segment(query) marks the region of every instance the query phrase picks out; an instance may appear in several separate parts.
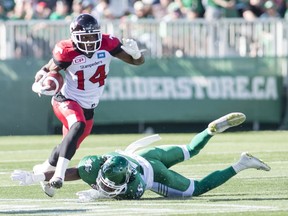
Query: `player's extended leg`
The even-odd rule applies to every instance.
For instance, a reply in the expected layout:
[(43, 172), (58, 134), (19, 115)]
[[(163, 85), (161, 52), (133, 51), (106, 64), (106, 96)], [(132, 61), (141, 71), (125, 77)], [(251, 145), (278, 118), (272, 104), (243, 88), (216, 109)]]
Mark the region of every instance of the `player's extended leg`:
[(261, 160), (255, 157), (248, 153), (244, 152), (241, 155), (241, 156), (239, 161), (233, 165), (223, 170), (216, 171), (203, 178), (202, 180), (198, 181), (194, 180), (194, 189), (193, 196), (198, 196), (207, 192), (223, 184), (238, 173), (243, 170), (253, 168), (255, 169), (269, 171), (271, 168)]
[(223, 184), (238, 173), (243, 170), (253, 168), (255, 169), (269, 171), (270, 167), (259, 159), (249, 154), (244, 152), (242, 153), (239, 161), (233, 165), (223, 170), (216, 171), (203, 178), (202, 180), (198, 181), (187, 178), (173, 171), (168, 169), (162, 164), (158, 161), (153, 161), (152, 165), (154, 172), (154, 182), (151, 190), (163, 196), (168, 197), (183, 197), (198, 196), (211, 190)]
[(212, 136), (208, 133), (208, 129), (206, 129), (200, 133), (197, 134), (192, 140), (190, 144), (184, 145), (176, 145), (158, 146), (144, 149), (138, 152), (139, 155), (145, 158), (153, 159), (159, 161), (164, 164), (167, 168), (169, 168), (176, 164), (184, 161), (189, 159), (193, 156), (199, 153), (199, 152), (207, 143)]
[(203, 131), (195, 136), (190, 143), (186, 146), (189, 152), (189, 158), (187, 155), (187, 160), (200, 152), (208, 142), (212, 136), (218, 133), (224, 132), (226, 130), (231, 127), (237, 126), (241, 124), (245, 121), (246, 117), (243, 113), (235, 112), (234, 113), (230, 113), (215, 120), (210, 123), (209, 124), (206, 130)]
[(231, 127), (237, 126), (245, 121), (246, 117), (243, 113), (234, 112), (226, 115), (210, 123), (206, 129), (200, 133), (193, 137), (190, 143), (186, 145), (176, 145), (160, 146), (153, 148), (147, 148), (142, 150), (138, 152), (139, 155), (145, 158), (155, 159), (160, 161), (168, 168), (178, 163), (189, 159), (200, 152), (208, 142), (213, 135), (220, 133), (226, 130)]

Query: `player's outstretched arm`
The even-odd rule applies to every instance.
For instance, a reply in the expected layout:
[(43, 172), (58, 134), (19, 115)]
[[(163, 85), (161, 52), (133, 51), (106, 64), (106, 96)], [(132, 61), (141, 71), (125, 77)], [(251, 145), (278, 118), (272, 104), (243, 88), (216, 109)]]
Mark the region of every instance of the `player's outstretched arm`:
[[(11, 179), (14, 181), (18, 181), (19, 183), (19, 185), (24, 186), (30, 185), (43, 181), (49, 181), (52, 177), (54, 173), (54, 171), (51, 171), (43, 173), (38, 173), (36, 174), (32, 172), (21, 170), (14, 170), (12, 174), (11, 175)], [(78, 173), (78, 169), (76, 168), (68, 168), (65, 173), (65, 181), (72, 181), (81, 179)]]
[[(81, 179), (78, 173), (78, 168), (74, 167), (72, 168), (68, 168), (65, 173), (65, 181), (72, 181)], [(54, 175), (54, 171), (44, 172), (45, 177), (45, 181), (49, 181), (53, 176)]]
[(41, 181), (43, 181), (45, 180), (45, 176), (44, 173), (35, 174), (31, 172), (22, 170), (14, 170), (12, 174), (11, 175), (11, 179), (14, 181), (18, 181), (19, 183), (19, 185), (24, 186), (31, 185)]
[(123, 51), (114, 56), (120, 59), (122, 59), (121, 60), (130, 64), (136, 65), (140, 65), (144, 63), (145, 61), (144, 55), (142, 54), (143, 50), (139, 50), (138, 46), (136, 41), (132, 39), (123, 39), (123, 44), (121, 47)]

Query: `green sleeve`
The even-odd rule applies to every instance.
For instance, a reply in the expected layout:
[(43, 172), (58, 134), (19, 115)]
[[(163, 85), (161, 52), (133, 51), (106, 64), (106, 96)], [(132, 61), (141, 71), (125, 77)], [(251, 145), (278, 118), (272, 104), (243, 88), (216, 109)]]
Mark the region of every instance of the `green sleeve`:
[(99, 170), (101, 166), (104, 162), (104, 160), (101, 156), (93, 155), (91, 156), (86, 156), (81, 159), (78, 165), (78, 172), (81, 179), (85, 182), (90, 185), (90, 186), (95, 184), (96, 183), (96, 179), (98, 175)]

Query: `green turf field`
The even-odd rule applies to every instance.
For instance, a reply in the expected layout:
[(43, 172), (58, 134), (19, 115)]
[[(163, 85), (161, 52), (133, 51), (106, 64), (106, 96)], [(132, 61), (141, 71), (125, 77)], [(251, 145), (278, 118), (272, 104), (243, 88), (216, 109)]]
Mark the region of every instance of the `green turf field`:
[[(149, 191), (145, 193), (141, 200), (133, 201), (100, 200), (88, 203), (79, 203), (75, 194), (79, 190), (89, 189), (88, 185), (80, 181), (66, 182), (62, 189), (58, 191), (54, 198), (47, 197), (40, 189), (38, 185), (22, 187), (10, 180), (10, 173), (15, 169), (31, 170), (33, 166), (47, 158), (55, 144), (60, 142), (61, 136), (20, 136), (0, 137), (0, 177), (1, 181), (0, 190), (0, 215), (33, 215), (37, 216), (44, 215), (67, 215), (72, 216), (79, 215), (83, 216), (106, 215), (195, 215), (253, 215), (288, 215), (288, 131), (279, 132), (271, 131), (263, 132), (227, 132), (214, 136), (203, 151), (192, 159), (174, 167), (175, 170), (189, 177), (198, 179), (217, 169), (223, 169), (238, 160), (241, 152), (247, 151), (261, 158), (271, 166), (272, 170), (268, 172), (255, 170), (245, 170), (222, 186), (199, 197), (186, 199), (169, 199), (163, 198)], [(133, 135), (93, 135), (86, 139), (74, 157), (70, 164), (75, 165), (82, 156), (95, 153), (100, 154), (119, 149), (123, 150), (129, 144), (137, 139), (144, 137), (144, 135), (135, 134)], [(194, 134), (161, 134), (162, 140), (152, 145), (173, 144), (187, 144)]]

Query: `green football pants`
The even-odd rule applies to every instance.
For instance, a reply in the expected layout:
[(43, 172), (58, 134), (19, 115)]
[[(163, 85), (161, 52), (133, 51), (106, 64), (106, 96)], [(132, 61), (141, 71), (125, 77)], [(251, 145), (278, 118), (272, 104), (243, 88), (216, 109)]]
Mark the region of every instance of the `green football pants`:
[(232, 167), (228, 167), (228, 168), (220, 171), (216, 171), (198, 181), (189, 179), (178, 173), (170, 169), (169, 168), (176, 164), (188, 159), (198, 154), (204, 147), (208, 142), (212, 136), (208, 134), (206, 129), (194, 137), (189, 144), (185, 145), (173, 145), (161, 146), (144, 149), (138, 152), (140, 156), (141, 156), (148, 160), (152, 166), (154, 171), (154, 182), (153, 187), (151, 190), (163, 196), (172, 197), (198, 196), (222, 184), (228, 180), (236, 174), (236, 173)]

